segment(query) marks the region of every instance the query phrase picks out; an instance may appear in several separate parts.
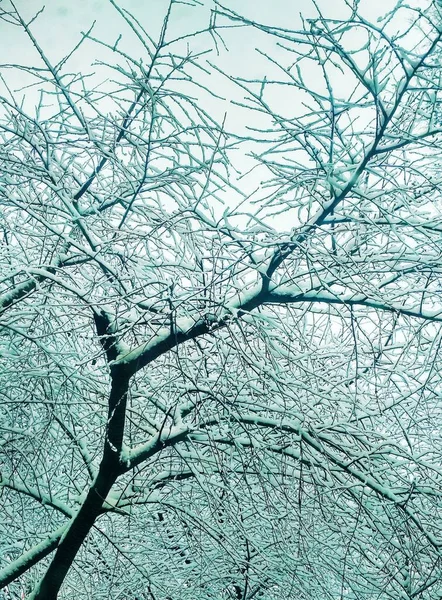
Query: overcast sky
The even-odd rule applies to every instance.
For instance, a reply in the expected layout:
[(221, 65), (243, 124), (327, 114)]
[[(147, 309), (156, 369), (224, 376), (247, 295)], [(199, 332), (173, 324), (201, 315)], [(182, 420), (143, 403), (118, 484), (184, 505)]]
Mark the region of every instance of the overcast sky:
[[(64, 58), (81, 39), (81, 32), (88, 30), (95, 20), (94, 36), (113, 45), (121, 33), (120, 47), (137, 59), (141, 58), (144, 51), (109, 0), (46, 0), (45, 8), (32, 25), (32, 31), (53, 64)], [(265, 50), (265, 44), (273, 45), (270, 54), (274, 55), (275, 45), (269, 36), (261, 36), (253, 28), (224, 32), (229, 51), (222, 50), (221, 55), (212, 54), (211, 59), (226, 72), (250, 78), (262, 78), (270, 67), (255, 51), (256, 46)], [(312, 0), (224, 0), (224, 4), (247, 17), (262, 23), (293, 29), (302, 28), (300, 13), (306, 18), (313, 18), (317, 14)], [(3, 62), (43, 66), (36, 51), (24, 33), (17, 28), (0, 21), (0, 48)], [(203, 0), (199, 6), (174, 5), (168, 39), (206, 27), (214, 4), (212, 0)], [(133, 13), (149, 33), (157, 40), (169, 0), (119, 0), (119, 6)], [(219, 122), (227, 112), (228, 129), (239, 132), (244, 123), (244, 114), (228, 102), (238, 91), (220, 76), (212, 75), (208, 85), (226, 98), (225, 102), (215, 101), (208, 108)], [(93, 70), (91, 66), (96, 59), (106, 59), (113, 63), (114, 58), (102, 53), (98, 45), (88, 42), (77, 52), (67, 65), (66, 71), (87, 73)], [(360, 8), (365, 16), (375, 21), (396, 4), (396, 0), (361, 0)], [(344, 0), (318, 0), (318, 4), (326, 16), (339, 19), (349, 13)], [(44, 4), (38, 0), (15, 0), (15, 5), (25, 19), (30, 19)], [(296, 103), (290, 93), (295, 93), (294, 88), (271, 101), (278, 103), (278, 108), (283, 114), (285, 106), (292, 117)], [(28, 81), (25, 74), (8, 70), (8, 81), (13, 89), (22, 88)], [(208, 35), (191, 41), (193, 50), (202, 50), (214, 45)], [(37, 87), (25, 90), (30, 104), (38, 102)], [(344, 81), (340, 93), (346, 94)], [(2, 7), (10, 0), (4, 0)]]
[[(124, 33), (122, 43), (129, 43), (132, 38), (127, 26), (122, 28), (121, 18), (108, 0), (45, 0), (16, 0), (15, 5), (25, 17), (30, 18), (45, 4), (44, 11), (33, 24), (33, 31), (42, 46), (54, 62), (63, 57), (78, 41), (82, 31), (86, 31), (95, 20), (94, 35), (113, 44), (120, 33)], [(290, 28), (297, 28), (301, 26), (300, 14), (307, 18), (316, 16), (312, 0), (225, 0), (224, 4), (249, 18), (268, 24)], [(17, 29), (0, 22), (0, 43), (2, 58), (8, 62), (24, 62), (35, 63), (35, 52), (30, 43)], [(118, 4), (136, 15), (149, 33), (155, 36), (158, 32), (168, 5), (168, 0), (119, 0)], [(207, 26), (210, 10), (214, 5), (212, 0), (199, 0), (202, 5), (194, 7), (175, 5), (173, 15), (171, 33), (181, 34)], [(242, 59), (241, 55), (245, 50), (254, 46), (253, 34), (251, 30), (235, 36), (228, 36), (231, 56), (225, 55), (225, 60), (235, 62)], [(364, 14), (375, 21), (395, 4), (397, 0), (361, 0), (361, 8)], [(327, 16), (339, 18), (347, 14), (344, 0), (318, 0), (318, 4)], [(89, 45), (84, 52), (79, 52), (71, 63), (71, 67), (87, 69), (95, 57)]]

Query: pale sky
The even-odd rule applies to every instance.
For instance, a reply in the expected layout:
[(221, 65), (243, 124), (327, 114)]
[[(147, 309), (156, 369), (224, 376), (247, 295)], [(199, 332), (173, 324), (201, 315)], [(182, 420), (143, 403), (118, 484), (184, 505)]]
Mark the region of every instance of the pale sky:
[[(81, 32), (88, 30), (95, 19), (94, 36), (113, 45), (120, 33), (124, 34), (118, 46), (137, 59), (143, 56), (148, 63), (145, 51), (108, 0), (46, 0), (45, 10), (32, 25), (34, 35), (53, 64), (66, 56), (81, 38)], [(220, 57), (214, 51), (208, 58), (226, 72), (250, 78), (260, 79), (271, 70), (271, 65), (256, 53), (256, 46), (275, 56), (275, 40), (269, 36), (261, 35), (253, 28), (226, 31), (223, 36), (228, 46), (228, 52), (220, 46)], [(301, 28), (300, 12), (306, 18), (316, 17), (313, 0), (224, 0), (224, 4), (250, 19), (270, 25), (293, 29)], [(220, 123), (227, 112), (227, 128), (243, 134), (244, 120), (258, 118), (253, 114), (246, 113), (230, 103), (231, 98), (241, 99), (241, 91), (220, 75), (213, 74), (204, 83), (227, 99), (221, 101), (210, 99), (201, 101), (215, 119)], [(0, 21), (0, 49), (3, 63), (17, 63), (42, 66), (38, 54), (25, 34), (17, 28)], [(215, 5), (212, 0), (200, 0), (199, 6), (174, 5), (169, 36), (173, 38), (208, 26), (210, 11)], [(119, 0), (119, 6), (133, 13), (153, 38), (157, 39), (169, 2), (165, 0)], [(103, 59), (111, 63), (115, 60), (110, 52), (105, 52), (88, 40), (67, 64), (65, 72), (88, 73), (98, 69), (91, 66), (96, 59)], [(375, 21), (396, 4), (396, 0), (360, 0), (360, 10), (368, 19)], [(303, 107), (296, 96), (297, 91), (293, 88), (272, 99), (273, 107), (292, 116), (296, 106)], [(349, 13), (344, 0), (317, 0), (319, 6), (326, 16), (333, 18), (344, 18)], [(15, 5), (25, 18), (29, 19), (41, 8), (44, 0), (15, 0)], [(15, 90), (30, 82), (25, 73), (7, 70), (9, 86)], [(209, 35), (190, 41), (193, 52), (214, 46)], [(32, 111), (31, 105), (38, 101), (38, 86), (25, 91), (28, 101), (26, 108)], [(108, 76), (108, 72), (97, 74), (97, 82)], [(247, 192), (259, 185), (258, 181), (250, 183)], [(307, 73), (306, 76), (314, 86), (314, 74)], [(345, 80), (338, 92), (346, 95)], [(246, 170), (247, 162), (239, 165), (240, 170)]]
[[(95, 36), (112, 43), (123, 33), (122, 46), (132, 50), (133, 37), (126, 26), (122, 32), (121, 19), (108, 0), (41, 0), (16, 0), (15, 5), (25, 17), (30, 18), (45, 4), (45, 10), (32, 25), (33, 33), (54, 63), (62, 57), (78, 42), (82, 31), (86, 31), (96, 19)], [(300, 13), (308, 19), (316, 16), (312, 0), (225, 0), (224, 4), (249, 18), (266, 24), (296, 29), (301, 26)], [(3, 62), (25, 62), (34, 63), (35, 52), (30, 43), (17, 29), (0, 22), (0, 48)], [(157, 37), (169, 0), (119, 0), (119, 6), (133, 13), (152, 36)], [(178, 35), (207, 26), (210, 9), (214, 6), (212, 0), (198, 0), (202, 6), (191, 7), (183, 5), (174, 7), (171, 32)], [(254, 47), (254, 33), (250, 30), (239, 35), (225, 35), (229, 42), (230, 52), (223, 57), (227, 64), (248, 61), (248, 67), (253, 69), (248, 54)], [(364, 15), (375, 20), (395, 5), (397, 0), (362, 0), (360, 7)], [(328, 17), (341, 18), (347, 13), (344, 0), (319, 0), (318, 5)], [(77, 54), (70, 64), (72, 69), (87, 69), (96, 57), (90, 45)]]

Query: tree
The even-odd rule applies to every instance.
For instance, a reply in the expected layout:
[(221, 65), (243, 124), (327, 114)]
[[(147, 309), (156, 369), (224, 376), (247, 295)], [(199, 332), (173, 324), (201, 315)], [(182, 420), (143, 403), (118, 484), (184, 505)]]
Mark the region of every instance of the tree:
[[(55, 64), (33, 34), (34, 20), (26, 20), (12, 1), (2, 12), (3, 27), (15, 27), (29, 37), (40, 62), (37, 66), (3, 64), (0, 179), (1, 225), (1, 388), (2, 468), (1, 581), (6, 597), (55, 598), (307, 598), (437, 598), (442, 592), (440, 572), (442, 541), (438, 511), (441, 505), (441, 278), (442, 224), (440, 194), (440, 5), (398, 5), (376, 24), (364, 18), (364, 2), (343, 2), (341, 17), (320, 12), (297, 29), (268, 26), (215, 3), (207, 29), (170, 36), (175, 10), (201, 10), (172, 0), (156, 39), (136, 17), (109, 0), (144, 54), (139, 61), (117, 42), (99, 41), (89, 29), (71, 54)], [(246, 43), (251, 30), (265, 74), (258, 78), (223, 69), (224, 45)], [(94, 43), (104, 54), (97, 73), (112, 72), (101, 86), (92, 75), (67, 71), (73, 52)], [(40, 90), (36, 109), (7, 85), (10, 66)], [(233, 101), (225, 117), (214, 118), (223, 104), (218, 87)], [(240, 116), (241, 130), (230, 125), (229, 110)]]

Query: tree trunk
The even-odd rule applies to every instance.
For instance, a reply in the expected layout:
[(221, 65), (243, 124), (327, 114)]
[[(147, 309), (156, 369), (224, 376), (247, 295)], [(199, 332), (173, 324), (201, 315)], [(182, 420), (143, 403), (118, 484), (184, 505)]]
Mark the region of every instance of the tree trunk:
[(109, 468), (103, 460), (99, 473), (83, 504), (71, 523), (66, 533), (59, 544), (54, 557), (45, 574), (30, 596), (28, 600), (56, 600), (61, 586), (79, 550), (102, 510), (103, 503), (118, 475), (118, 470)]
[(103, 455), (97, 476), (83, 504), (71, 522), (65, 534), (61, 539), (53, 559), (42, 579), (28, 598), (28, 600), (55, 600), (66, 576), (78, 552), (98, 517), (102, 512), (103, 503), (121, 471), (119, 456), (123, 439), (125, 415), (129, 377), (121, 368), (112, 372), (112, 386), (109, 401), (108, 423), (106, 429), (106, 436)]

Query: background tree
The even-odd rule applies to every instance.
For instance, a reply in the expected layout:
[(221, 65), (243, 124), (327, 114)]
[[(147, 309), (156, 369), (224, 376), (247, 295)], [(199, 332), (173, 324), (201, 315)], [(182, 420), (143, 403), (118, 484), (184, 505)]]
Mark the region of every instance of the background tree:
[[(74, 50), (97, 43), (107, 57), (97, 66), (112, 73), (101, 86), (85, 73), (69, 73), (70, 54), (55, 64), (15, 4), (2, 4), (2, 25), (27, 34), (40, 61), (38, 66), (4, 65), (0, 188), (1, 216), (1, 343), (2, 513), (0, 544), (3, 567), (0, 576), (5, 596), (51, 600), (58, 597), (183, 599), (188, 598), (437, 598), (441, 591), (441, 415), (440, 405), (441, 339), (440, 84), (439, 6), (401, 6), (375, 24), (365, 20), (363, 2), (343, 2), (343, 18), (320, 13), (297, 30), (261, 24), (216, 3), (207, 30), (172, 37), (169, 33), (178, 2), (171, 1), (157, 37), (152, 37), (139, 20), (110, 0), (144, 54), (137, 60), (118, 41), (99, 41), (89, 29)], [(233, 47), (249, 28), (266, 76), (245, 78), (240, 62), (227, 73), (222, 69), (223, 43)], [(37, 84), (41, 96), (35, 110), (7, 85), (10, 66)], [(213, 119), (223, 102), (218, 87), (234, 102), (242, 125), (233, 131), (228, 117)]]

